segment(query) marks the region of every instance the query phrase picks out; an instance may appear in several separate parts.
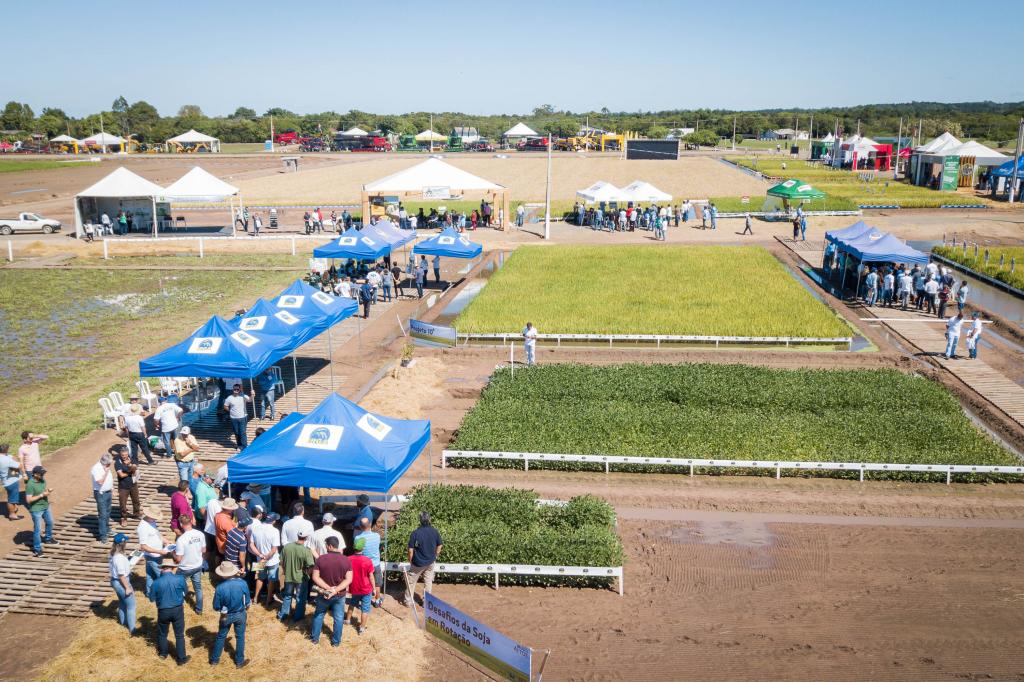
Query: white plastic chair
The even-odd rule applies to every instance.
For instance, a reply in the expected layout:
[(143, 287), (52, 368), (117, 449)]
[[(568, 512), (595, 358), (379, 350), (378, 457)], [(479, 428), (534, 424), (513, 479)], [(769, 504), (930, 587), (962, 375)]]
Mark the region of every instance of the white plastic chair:
[(178, 384), (180, 390), (184, 391), (194, 386), (194, 379), (191, 377), (172, 377)]
[(108, 423), (113, 427), (117, 427), (117, 418), (122, 415), (117, 411), (116, 411), (109, 397), (102, 397), (98, 399), (99, 406), (101, 407), (103, 418), (102, 427), (106, 428)]
[(158, 396), (151, 391), (148, 381), (140, 380), (135, 384), (139, 391), (140, 399), (146, 407), (148, 409), (152, 409), (154, 405), (158, 402)]
[(285, 392), (285, 387), (283, 381), (280, 367), (276, 366), (271, 366), (270, 369), (275, 378), (275, 388), (278, 395), (283, 396)]
[(108, 395), (113, 408), (116, 410), (121, 411), (125, 404), (123, 397), (121, 393), (117, 391), (111, 391)]
[(160, 387), (161, 393), (168, 395), (172, 392), (176, 392), (179, 391), (180, 387), (179, 383), (174, 378), (168, 377), (160, 377)]

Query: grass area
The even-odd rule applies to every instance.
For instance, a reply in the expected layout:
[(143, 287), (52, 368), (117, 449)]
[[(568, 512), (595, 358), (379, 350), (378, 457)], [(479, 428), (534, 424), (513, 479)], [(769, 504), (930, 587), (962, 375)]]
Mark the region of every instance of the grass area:
[(226, 315), (263, 295), (273, 295), (297, 277), (294, 272), (272, 271), (4, 270), (0, 271), (0, 334), (5, 340), (4, 354), (0, 358), (0, 442), (16, 443), (22, 429), (48, 434), (47, 451), (76, 442), (99, 425), (98, 398), (113, 389), (129, 394), (138, 372), (138, 361), (185, 337), (213, 314)]
[(628, 246), (561, 246), (553, 247), (519, 247), (455, 321), (459, 332), (509, 332), (521, 329), (529, 319), (541, 333), (640, 334), (687, 334), (745, 336), (848, 337), (850, 330), (829, 308), (814, 299), (769, 252), (760, 247), (702, 246), (678, 247)]
[[(894, 204), (906, 208), (935, 208), (941, 205), (992, 204), (989, 200), (969, 194), (949, 192), (940, 192), (892, 179), (889, 173), (868, 173), (833, 169), (818, 163), (777, 157), (726, 157), (730, 161), (773, 177), (797, 178), (826, 193), (825, 199), (811, 202), (808, 206), (813, 210), (853, 210), (863, 204)], [(752, 205), (760, 205), (764, 199), (751, 197)], [(869, 183), (862, 180), (862, 176), (872, 178)]]
[(264, 145), (261, 141), (254, 143), (221, 143), (221, 153), (233, 153), (237, 154), (263, 152), (264, 150)]
[(29, 159), (20, 158), (16, 159), (0, 159), (0, 173), (18, 172), (40, 170), (48, 170), (62, 168), (72, 168), (81, 167), (87, 164), (48, 159)]
[[(951, 394), (930, 380), (892, 370), (789, 370), (740, 365), (693, 364), (689, 365), (626, 365), (603, 367), (580, 365), (544, 365), (511, 374), (499, 369), (459, 428), (452, 449), (576, 454), (796, 461), (927, 463), (994, 465), (1020, 464), (1015, 457), (973, 426)], [(521, 462), (475, 459), (477, 466), (521, 466)], [(585, 468), (585, 464), (557, 463), (558, 468)]]
[[(980, 249), (976, 257), (973, 248), (968, 248), (966, 255), (962, 247), (940, 246), (933, 249), (934, 253), (961, 264), (977, 272), (984, 274), (1018, 289), (1024, 291), (1024, 247), (1009, 247), (999, 246)], [(1011, 260), (1016, 259), (1016, 266), (1013, 272), (1010, 271)], [(989, 255), (989, 259), (986, 265), (985, 258), (986, 251)], [(1004, 264), (1000, 267), (1000, 257), (1004, 258)]]
[(80, 266), (98, 266), (139, 267), (156, 266), (172, 268), (237, 267), (253, 268), (272, 267), (287, 267), (304, 271), (308, 268), (310, 253), (293, 255), (287, 254), (252, 254), (248, 255), (234, 254), (208, 253), (203, 258), (190, 254), (173, 254), (157, 256), (115, 256), (106, 261), (100, 257), (77, 257), (70, 263), (71, 267)]
[[(393, 532), (396, 537), (405, 538), (419, 526), (420, 511), (429, 511), (434, 525), (442, 535), (445, 560), (450, 562), (592, 566), (620, 566), (625, 561), (621, 541), (615, 532), (614, 508), (602, 499), (589, 495), (574, 497), (564, 506), (537, 505), (538, 493), (528, 490), (435, 484), (413, 488), (408, 501), (404, 503)], [(593, 584), (593, 579), (554, 579), (541, 576), (502, 576), (502, 582), (522, 584)], [(388, 548), (388, 560), (406, 561), (406, 543), (392, 542)], [(494, 576), (472, 577), (490, 583)]]
[[(187, 596), (185, 608), (186, 652), (192, 659), (180, 668), (175, 663), (173, 631), (169, 635), (171, 655), (165, 660), (158, 658), (156, 650), (156, 607), (143, 593), (143, 580), (138, 569), (133, 579), (136, 596), (138, 626), (134, 637), (129, 637), (126, 629), (117, 623), (116, 600), (112, 599), (96, 609), (98, 615), (76, 622), (76, 634), (63, 650), (38, 673), (38, 680), (69, 682), (89, 682), (100, 679), (106, 682), (131, 682), (177, 678), (190, 681), (217, 682), (227, 679), (264, 680), (280, 677), (270, 672), (280, 669), (281, 661), (287, 661), (288, 671), (304, 680), (327, 680), (336, 677), (340, 668), (359, 679), (410, 682), (423, 679), (428, 646), (427, 638), (410, 619), (403, 620), (377, 609), (370, 615), (365, 633), (359, 636), (351, 624), (344, 626), (341, 646), (331, 648), (332, 618), (326, 618), (319, 646), (313, 645), (308, 639), (314, 604), (308, 604), (305, 619), (298, 624), (277, 622), (275, 609), (268, 609), (256, 603), (248, 610), (245, 657), (251, 662), (241, 674), (234, 668), (235, 634), (231, 632), (219, 665), (211, 666), (207, 660), (218, 630), (219, 613), (212, 609), (213, 590), (208, 573), (203, 573), (204, 613), (198, 616), (192, 609), (192, 596)], [(55, 646), (54, 653), (64, 646), (62, 642)]]

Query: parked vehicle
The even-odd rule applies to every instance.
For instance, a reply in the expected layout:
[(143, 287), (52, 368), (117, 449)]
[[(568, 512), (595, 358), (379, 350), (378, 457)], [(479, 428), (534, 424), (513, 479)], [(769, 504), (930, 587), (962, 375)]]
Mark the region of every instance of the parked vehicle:
[(391, 151), (391, 146), (387, 139), (381, 136), (365, 135), (347, 135), (340, 133), (335, 135), (332, 147), (335, 151), (370, 152), (382, 152)]
[(532, 137), (534, 138), (529, 138), (520, 143), (519, 149), (526, 151), (546, 150), (548, 146), (548, 137)]
[(328, 145), (322, 138), (305, 138), (300, 144), (301, 151), (306, 152), (319, 152), (328, 151)]
[(483, 152), (495, 152), (495, 147), (487, 140), (482, 138), (472, 143), (466, 148), (470, 151)]
[(292, 144), (296, 143), (299, 137), (299, 132), (289, 129), (275, 134), (273, 140), (275, 144), (284, 145)]
[(40, 231), (47, 235), (61, 230), (61, 222), (51, 219), (46, 219), (34, 213), (21, 213), (17, 218), (9, 219), (0, 218), (0, 235), (9, 235), (15, 232), (23, 232)]

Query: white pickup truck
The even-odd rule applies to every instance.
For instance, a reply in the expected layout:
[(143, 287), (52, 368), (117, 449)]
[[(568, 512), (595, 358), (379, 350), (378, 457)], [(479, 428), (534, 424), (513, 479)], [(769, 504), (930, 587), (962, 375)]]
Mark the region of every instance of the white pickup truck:
[(44, 218), (34, 213), (27, 213), (21, 213), (16, 219), (10, 219), (0, 218), (0, 235), (10, 235), (15, 232), (41, 231), (45, 234), (50, 234), (61, 230), (61, 223), (56, 220)]

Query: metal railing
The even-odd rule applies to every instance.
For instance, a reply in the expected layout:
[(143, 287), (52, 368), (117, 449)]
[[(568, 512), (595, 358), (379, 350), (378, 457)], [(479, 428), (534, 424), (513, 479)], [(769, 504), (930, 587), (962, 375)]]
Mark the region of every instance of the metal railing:
[[(763, 344), (784, 346), (813, 344), (846, 345), (848, 350), (852, 350), (853, 337), (778, 337), (683, 335), (611, 334), (538, 334), (536, 338), (540, 341), (555, 341), (559, 348), (563, 340), (569, 342), (606, 342), (611, 347), (615, 341), (652, 343), (660, 349), (661, 343), (691, 343), (714, 344), (717, 349), (722, 343), (731, 344)], [(464, 345), (469, 345), (471, 340), (501, 340), (503, 345), (522, 340), (522, 333), (458, 333), (457, 338), (465, 341)]]
[[(495, 589), (499, 588), (500, 575), (524, 575), (531, 576), (616, 578), (619, 596), (624, 595), (624, 574), (623, 567), (563, 566), (520, 564), (484, 564), (436, 563), (434, 567), (435, 573), (448, 574), (493, 574)], [(385, 570), (395, 572), (405, 572), (411, 564), (405, 562), (384, 562)]]

